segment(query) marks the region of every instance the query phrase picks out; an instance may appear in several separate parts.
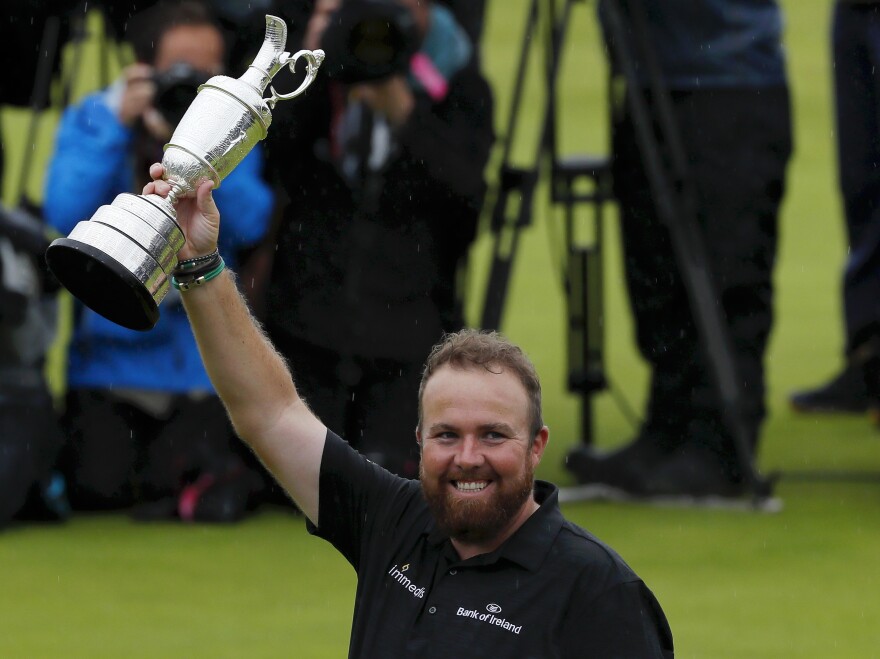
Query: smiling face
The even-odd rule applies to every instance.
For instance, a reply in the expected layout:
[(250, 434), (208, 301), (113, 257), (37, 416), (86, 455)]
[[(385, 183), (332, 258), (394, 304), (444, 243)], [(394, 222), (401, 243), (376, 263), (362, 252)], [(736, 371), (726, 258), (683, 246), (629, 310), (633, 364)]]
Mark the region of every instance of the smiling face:
[(422, 450), (420, 472), (423, 491), (439, 527), (449, 534), (461, 554), (460, 544), (479, 548), (478, 554), (493, 550), (512, 534), (538, 507), (532, 496), (534, 472), (548, 440), (549, 432), (544, 426), (534, 438), (530, 437), (530, 407), (525, 389), (514, 373), (496, 368), (491, 371), (479, 366), (460, 368), (448, 364), (439, 368), (426, 383), (422, 398), (422, 422), (417, 433)]

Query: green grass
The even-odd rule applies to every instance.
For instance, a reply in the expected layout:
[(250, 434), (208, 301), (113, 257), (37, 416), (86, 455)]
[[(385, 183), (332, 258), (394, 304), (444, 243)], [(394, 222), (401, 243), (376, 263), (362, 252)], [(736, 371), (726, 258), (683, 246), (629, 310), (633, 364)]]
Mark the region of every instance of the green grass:
[[(820, 381), (839, 366), (841, 338), (839, 282), (845, 247), (835, 182), (828, 51), (829, 3), (818, 0), (787, 0), (787, 45), (794, 102), (796, 146), (782, 218), (782, 240), (776, 276), (776, 322), (767, 362), (771, 413), (762, 439), (760, 461), (763, 470), (784, 472), (778, 490), (785, 508), (776, 514), (585, 503), (565, 506), (567, 515), (613, 545), (649, 583), (668, 613), (680, 657), (870, 657), (880, 655), (880, 600), (876, 564), (880, 546), (880, 479), (847, 482), (788, 479), (796, 470), (880, 473), (880, 434), (863, 418), (811, 418), (794, 416), (785, 403), (789, 390)], [(80, 517), (63, 527), (25, 527), (0, 535), (0, 657), (345, 656), (355, 583), (351, 569), (329, 547), (307, 535), (301, 519), (270, 511), (233, 528), (135, 524), (119, 516)], [(525, 231), (513, 278), (503, 329), (531, 353), (543, 377), (552, 442), (538, 475), (565, 484), (572, 482), (561, 467), (562, 455), (578, 439), (578, 400), (565, 391), (564, 308), (559, 279), (560, 219), (550, 217), (543, 197), (536, 208), (536, 224)], [(578, 9), (563, 79), (565, 148), (569, 153), (605, 149), (605, 69), (589, 5)], [(639, 410), (644, 399), (645, 369), (634, 350), (613, 217), (609, 217), (606, 280), (607, 370), (618, 391)], [(525, 15), (524, 0), (490, 1), (485, 58), (498, 98), (498, 127), (506, 127), (509, 92)], [(596, 398), (597, 442), (608, 447), (628, 440), (634, 429), (607, 393)], [(530, 157), (541, 92), (535, 86), (523, 111), (523, 139), (514, 152), (525, 161)], [(471, 318), (478, 318), (489, 243), (484, 237), (473, 251)], [(3, 114), (8, 159), (21, 147), (21, 114)], [(42, 158), (51, 140), (51, 115), (35, 149)], [(38, 198), (40, 183), (37, 171), (28, 188)]]

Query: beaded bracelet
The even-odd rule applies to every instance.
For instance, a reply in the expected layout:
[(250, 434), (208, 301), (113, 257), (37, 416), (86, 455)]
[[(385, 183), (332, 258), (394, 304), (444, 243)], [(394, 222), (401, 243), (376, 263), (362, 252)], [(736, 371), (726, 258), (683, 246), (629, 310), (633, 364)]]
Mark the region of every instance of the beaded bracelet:
[(200, 286), (206, 282), (219, 276), (225, 268), (225, 263), (222, 258), (218, 256), (218, 262), (211, 270), (198, 269), (194, 269), (184, 273), (179, 272), (176, 268), (171, 279), (171, 284), (176, 290), (183, 291), (188, 291), (191, 287)]
[(212, 270), (221, 259), (219, 249), (215, 249), (212, 253), (202, 256), (180, 261), (179, 261), (171, 274), (184, 274), (196, 270)]

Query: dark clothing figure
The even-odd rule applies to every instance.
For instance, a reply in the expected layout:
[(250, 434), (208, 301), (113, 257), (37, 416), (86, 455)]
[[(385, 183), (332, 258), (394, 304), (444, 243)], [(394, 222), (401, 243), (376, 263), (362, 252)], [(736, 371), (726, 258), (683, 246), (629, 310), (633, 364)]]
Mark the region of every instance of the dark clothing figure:
[[(718, 89), (710, 92), (674, 91), (673, 102), (688, 154), (691, 180), (698, 195), (699, 215), (714, 280), (733, 341), (735, 364), (742, 387), (750, 437), (754, 447), (766, 412), (763, 359), (772, 323), (772, 272), (777, 246), (777, 215), (784, 188), (784, 173), (790, 150), (788, 94), (783, 87), (760, 90)], [(689, 444), (701, 444), (721, 458), (725, 476), (738, 480), (736, 453), (722, 426), (719, 405), (674, 256), (667, 231), (657, 217), (628, 116), (614, 126), (615, 190), (620, 202), (626, 278), (636, 326), (638, 348), (652, 368), (649, 405), (641, 434), (670, 450)]]
[[(673, 114), (682, 137), (689, 175), (718, 298), (730, 333), (749, 437), (754, 448), (765, 413), (763, 359), (772, 322), (772, 274), (777, 244), (777, 220), (791, 148), (789, 104), (781, 45), (781, 16), (775, 2), (766, 0), (710, 1), (697, 2), (644, 3), (652, 42), (672, 101)], [(651, 367), (650, 393), (645, 421), (636, 443), (597, 462), (582, 455), (570, 460), (571, 469), (585, 482), (604, 482), (637, 494), (735, 495), (742, 490), (742, 476), (733, 443), (723, 426), (719, 405), (667, 229), (658, 218), (632, 121), (625, 107), (616, 107), (613, 122), (613, 179), (621, 215), (626, 277), (635, 323), (639, 350)], [(647, 75), (646, 62), (639, 62), (639, 74)]]
[(280, 352), (297, 365), (297, 387), (327, 426), (341, 429), (355, 446), (393, 471), (414, 477), (418, 458), (413, 432), (417, 419), (415, 405), (422, 358), (443, 332), (462, 325), (455, 275), (472, 239), (485, 188), (483, 171), (492, 141), (490, 90), (474, 65), (470, 41), (447, 10), (436, 5), (431, 11), (431, 24), (407, 79), (417, 104), (406, 122), (396, 129), (361, 103), (345, 100), (349, 89), (321, 75), (303, 99), (279, 114), (269, 136), (269, 157), (290, 200), (278, 236), (267, 300), (267, 329)]
[(329, 431), (321, 464), (319, 528), (309, 523), (309, 530), (332, 543), (355, 568), (359, 581), (348, 657), (530, 657), (546, 659), (584, 657), (673, 657), (672, 635), (660, 605), (646, 585), (614, 551), (586, 531), (565, 520), (558, 507), (556, 486), (538, 480), (534, 494), (541, 507), (496, 551), (462, 561), (446, 536), (437, 528), (417, 482), (397, 478), (363, 458)]
[(839, 183), (842, 195), (850, 248), (844, 275), (843, 288), (847, 353), (851, 352), (871, 334), (877, 334), (880, 329), (880, 176), (875, 169), (880, 157), (880, 85), (877, 80), (876, 69), (880, 62), (880, 2), (840, 2), (835, 4), (833, 30), (834, 81)]
[(46, 353), (55, 335), (57, 308), (55, 297), (57, 286), (41, 259), (48, 242), (43, 234), (44, 228), (39, 219), (26, 213), (0, 209), (0, 529), (18, 516), (60, 519), (67, 516), (64, 481), (52, 471), (63, 440), (58, 421), (43, 373)]
[(880, 91), (876, 71), (880, 63), (880, 3), (876, 0), (840, 0), (834, 5), (832, 43), (839, 185), (842, 198), (849, 246), (842, 286), (844, 318), (846, 366), (843, 372), (823, 387), (794, 394), (791, 399), (796, 409), (803, 411), (864, 412), (867, 406), (880, 409), (880, 268), (880, 177), (875, 166), (880, 159)]

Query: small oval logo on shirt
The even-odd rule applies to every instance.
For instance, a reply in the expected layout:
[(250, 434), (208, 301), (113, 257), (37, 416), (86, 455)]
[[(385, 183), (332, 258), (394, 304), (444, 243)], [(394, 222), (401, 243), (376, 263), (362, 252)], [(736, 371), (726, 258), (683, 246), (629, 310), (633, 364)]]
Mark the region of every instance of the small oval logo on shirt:
[(494, 603), (489, 603), (486, 608), (489, 612), (494, 614), (498, 613), (502, 610), (500, 606)]

